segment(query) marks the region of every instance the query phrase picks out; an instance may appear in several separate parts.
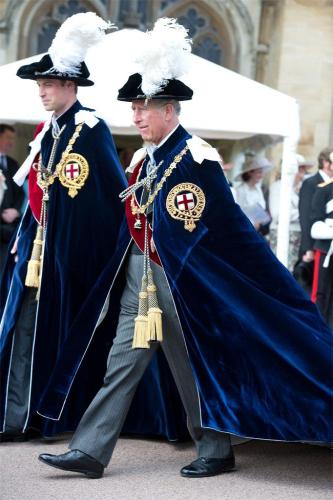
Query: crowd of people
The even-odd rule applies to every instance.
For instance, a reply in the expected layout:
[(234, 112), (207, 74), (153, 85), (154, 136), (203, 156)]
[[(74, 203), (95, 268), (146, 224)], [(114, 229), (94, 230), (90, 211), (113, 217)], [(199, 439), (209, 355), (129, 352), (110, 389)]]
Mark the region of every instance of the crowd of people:
[[(330, 327), (333, 328), (332, 318), (333, 304), (332, 286), (333, 280), (333, 263), (330, 259), (332, 238), (333, 237), (331, 216), (330, 193), (333, 177), (333, 147), (326, 147), (318, 155), (317, 171), (313, 171), (315, 166), (314, 162), (308, 161), (301, 154), (296, 154), (297, 171), (294, 177), (290, 201), (288, 268), (303, 288), (317, 305)], [(257, 231), (265, 237), (275, 254), (277, 245), (277, 231), (279, 220), (280, 199), (283, 194), (280, 189), (281, 181), (280, 176), (270, 184), (262, 182), (265, 174), (272, 170), (273, 166), (265, 157), (261, 157), (251, 152), (246, 152), (241, 171), (234, 179), (233, 190), (234, 197)], [(320, 231), (318, 222), (322, 223)]]
[[(271, 251), (266, 239), (271, 218), (267, 197), (260, 184), (264, 173), (273, 167), (267, 160), (249, 156), (241, 171), (241, 184), (235, 187), (236, 203), (222, 169), (219, 153), (202, 139), (192, 135), (180, 125), (181, 102), (191, 100), (194, 92), (179, 79), (187, 68), (191, 45), (186, 29), (172, 19), (159, 18), (143, 46), (138, 72), (131, 75), (118, 92), (118, 100), (132, 108), (133, 122), (145, 145), (134, 154), (126, 177), (120, 164), (109, 129), (102, 119), (78, 101), (77, 88), (93, 85), (82, 49), (100, 41), (109, 25), (92, 13), (83, 13), (68, 18), (57, 33), (48, 53), (39, 61), (20, 67), (17, 76), (36, 81), (41, 101), (52, 117), (37, 128), (28, 158), (14, 176), (15, 184), (22, 185), (28, 175), (29, 204), (13, 234), (1, 283), (1, 370), (0, 441), (28, 440), (33, 431), (48, 437), (64, 431), (75, 431), (67, 452), (57, 455), (42, 453), (39, 458), (46, 465), (100, 479), (111, 459), (120, 433), (131, 421), (131, 408), (135, 416), (136, 434), (167, 436), (186, 423), (198, 457), (179, 471), (186, 478), (213, 476), (236, 469), (231, 435), (269, 440), (332, 443), (332, 332), (315, 305)], [(311, 238), (326, 244), (303, 249), (302, 262), (308, 261), (311, 249), (317, 268), (317, 299), (322, 292), (323, 271), (332, 272), (330, 236), (331, 232), (333, 158), (323, 161), (328, 178), (322, 177), (312, 193), (316, 211), (309, 227)], [(69, 52), (79, 43), (80, 51)]]

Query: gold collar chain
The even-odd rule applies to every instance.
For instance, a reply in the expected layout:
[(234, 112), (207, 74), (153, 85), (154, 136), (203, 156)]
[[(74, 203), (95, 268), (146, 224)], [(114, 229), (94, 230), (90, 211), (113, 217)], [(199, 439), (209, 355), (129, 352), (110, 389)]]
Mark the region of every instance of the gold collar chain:
[[(62, 154), (61, 160), (57, 165), (53, 174), (50, 172), (46, 171), (46, 169), (42, 168), (41, 157), (40, 153), (39, 160), (37, 170), (37, 182), (39, 186), (44, 190), (48, 188), (55, 180), (59, 175), (60, 171), (73, 148), (74, 144), (79, 136), (83, 126), (84, 121), (76, 126), (76, 128), (65, 150)], [(43, 178), (43, 174), (46, 174), (46, 178)]]
[(135, 194), (132, 195), (131, 200), (131, 210), (133, 215), (144, 214), (146, 210), (154, 201), (154, 200), (161, 189), (166, 180), (171, 174), (188, 150), (189, 148), (187, 145), (180, 153), (175, 156), (172, 162), (169, 167), (165, 170), (164, 174), (160, 181), (158, 182), (154, 191), (150, 194), (146, 203), (140, 207), (135, 204)]

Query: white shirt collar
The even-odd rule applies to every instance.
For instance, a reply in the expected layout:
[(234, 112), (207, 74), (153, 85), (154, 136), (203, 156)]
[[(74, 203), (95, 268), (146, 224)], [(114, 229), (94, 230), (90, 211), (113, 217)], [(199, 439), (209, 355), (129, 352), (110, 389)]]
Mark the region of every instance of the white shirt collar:
[(332, 178), (327, 174), (321, 169), (320, 168), (319, 173), (325, 182), (329, 181)]
[(175, 131), (179, 126), (179, 122), (174, 129), (166, 136), (162, 139), (162, 141), (157, 145), (153, 143), (149, 143), (146, 147), (147, 154), (148, 154), (150, 159), (153, 164), (154, 162), (154, 160), (153, 153), (164, 144)]
[(55, 133), (58, 134), (60, 133), (60, 129), (57, 121), (58, 119), (61, 115), (57, 117), (53, 114), (51, 118), (51, 121), (52, 127)]

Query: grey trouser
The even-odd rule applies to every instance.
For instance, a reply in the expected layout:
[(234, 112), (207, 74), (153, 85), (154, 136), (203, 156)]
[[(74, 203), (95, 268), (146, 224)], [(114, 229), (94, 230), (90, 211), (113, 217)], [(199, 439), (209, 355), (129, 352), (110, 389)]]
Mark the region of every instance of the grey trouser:
[(121, 300), (121, 310), (115, 339), (109, 354), (104, 383), (82, 418), (70, 444), (70, 449), (77, 449), (93, 457), (106, 467), (110, 460), (137, 386), (156, 349), (161, 345), (176, 383), (187, 415), (189, 431), (195, 443), (198, 455), (213, 458), (223, 458), (230, 453), (230, 435), (201, 428), (199, 399), (182, 332), (171, 294), (162, 268), (152, 262), (154, 278), (157, 289), (159, 305), (163, 311), (163, 340), (162, 344), (152, 343), (150, 349), (132, 349), (132, 343), (134, 328), (134, 321), (138, 311), (138, 294), (140, 290), (143, 267), (143, 256), (132, 253), (129, 258), (126, 277), (126, 285)]
[(15, 326), (9, 374), (8, 391), (7, 406), (5, 418), (5, 431), (10, 431), (21, 432), (24, 427), (28, 411), (29, 401), (31, 361), (37, 303), (36, 298), (36, 288), (30, 288), (26, 287), (24, 291), (24, 297), (18, 319)]

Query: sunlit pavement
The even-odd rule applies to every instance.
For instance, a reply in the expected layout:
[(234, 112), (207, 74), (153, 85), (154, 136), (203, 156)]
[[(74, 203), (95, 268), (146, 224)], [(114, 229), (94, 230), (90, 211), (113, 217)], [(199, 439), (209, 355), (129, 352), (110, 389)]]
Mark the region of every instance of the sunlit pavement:
[(221, 500), (249, 500), (253, 499), (276, 500), (319, 500), (332, 498), (332, 463), (333, 453), (330, 449), (309, 445), (252, 441), (234, 447), (238, 471), (209, 478), (199, 479), (186, 479), (179, 475), (180, 468), (195, 459), (194, 447), (189, 443), (173, 444), (162, 441), (122, 438), (118, 442), (113, 458), (102, 479), (90, 480), (78, 474), (68, 473), (48, 467), (37, 460), (39, 453), (61, 453), (67, 450), (67, 439), (55, 442), (46, 442), (35, 440), (24, 443), (0, 443), (0, 500), (40, 499), (45, 500), (93, 500), (97, 499), (134, 500)]

